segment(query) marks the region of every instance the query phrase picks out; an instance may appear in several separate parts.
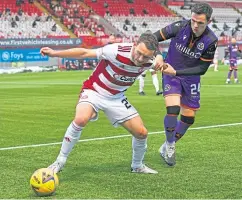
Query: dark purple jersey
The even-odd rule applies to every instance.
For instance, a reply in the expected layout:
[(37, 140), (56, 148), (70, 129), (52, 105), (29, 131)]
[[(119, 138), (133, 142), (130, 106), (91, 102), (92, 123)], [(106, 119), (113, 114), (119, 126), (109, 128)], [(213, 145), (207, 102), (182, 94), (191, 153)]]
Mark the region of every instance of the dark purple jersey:
[(238, 54), (239, 52), (239, 48), (237, 44), (229, 44), (228, 46), (229, 60), (232, 61), (236, 61), (237, 59)]
[(176, 76), (172, 76), (163, 74), (163, 95), (165, 96), (169, 95), (176, 94), (181, 96), (181, 103), (183, 107), (186, 107), (194, 110), (199, 109), (200, 105), (200, 75), (204, 74), (207, 70), (212, 60), (213, 60), (218, 40), (214, 33), (207, 27), (204, 32), (200, 37), (195, 37), (192, 31), (191, 26), (191, 21), (183, 20), (171, 24), (154, 33), (156, 36), (159, 42), (169, 39), (171, 40), (167, 56), (165, 60), (168, 63), (176, 70)]
[(211, 62), (213, 60), (217, 44), (218, 39), (208, 26), (203, 34), (199, 37), (195, 37), (192, 32), (191, 25), (191, 20), (184, 20), (183, 21), (179, 21), (171, 24), (165, 27), (160, 30), (160, 34), (163, 39), (158, 41), (161, 41), (171, 39), (171, 41), (166, 59), (164, 60), (172, 66), (177, 70), (191, 68), (197, 66), (200, 60), (207, 62)]

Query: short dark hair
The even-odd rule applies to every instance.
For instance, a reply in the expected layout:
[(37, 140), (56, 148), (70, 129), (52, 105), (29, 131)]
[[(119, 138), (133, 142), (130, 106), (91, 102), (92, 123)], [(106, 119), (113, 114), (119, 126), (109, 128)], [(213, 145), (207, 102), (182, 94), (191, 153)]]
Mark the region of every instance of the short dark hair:
[(156, 37), (151, 31), (147, 31), (147, 32), (141, 34), (137, 42), (137, 44), (142, 43), (144, 43), (147, 48), (148, 49), (153, 51), (157, 51), (158, 49), (159, 43)]
[(193, 12), (197, 14), (205, 14), (206, 16), (207, 21), (209, 21), (213, 12), (213, 10), (211, 6), (207, 3), (198, 3), (194, 4), (191, 10), (191, 12)]

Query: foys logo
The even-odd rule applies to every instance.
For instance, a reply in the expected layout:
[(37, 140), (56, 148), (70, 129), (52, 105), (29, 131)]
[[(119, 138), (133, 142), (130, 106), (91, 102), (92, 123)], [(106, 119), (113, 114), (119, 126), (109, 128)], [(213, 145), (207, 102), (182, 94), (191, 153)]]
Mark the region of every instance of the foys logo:
[(24, 57), (23, 53), (19, 53), (11, 52), (4, 51), (2, 54), (2, 60), (5, 61), (13, 60), (14, 61), (18, 61), (24, 58)]
[(131, 77), (123, 75), (115, 74), (113, 76), (116, 80), (124, 82), (134, 82), (136, 79), (136, 77)]
[(10, 55), (9, 52), (3, 52), (2, 55), (2, 60), (5, 61), (9, 60), (10, 59)]
[(176, 44), (175, 46), (178, 51), (191, 58), (196, 58), (196, 59), (201, 57), (201, 52), (195, 52), (191, 51), (191, 49), (182, 45), (183, 44), (176, 43)]

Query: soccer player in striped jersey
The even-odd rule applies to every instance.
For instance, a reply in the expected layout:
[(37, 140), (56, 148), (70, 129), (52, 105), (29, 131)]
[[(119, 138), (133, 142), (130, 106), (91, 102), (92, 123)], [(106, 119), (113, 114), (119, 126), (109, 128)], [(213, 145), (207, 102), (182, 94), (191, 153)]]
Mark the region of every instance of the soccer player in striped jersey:
[[(96, 68), (87, 80), (83, 84), (80, 94), (78, 103), (76, 107), (76, 113), (74, 119), (67, 129), (63, 140), (60, 152), (55, 162), (49, 166), (55, 173), (58, 173), (65, 165), (67, 158), (76, 142), (78, 141), (81, 135), (82, 131), (89, 121), (94, 121), (98, 119), (98, 113), (101, 109), (106, 115), (114, 127), (121, 125), (133, 135), (132, 140), (132, 145), (133, 153), (131, 167), (131, 172), (138, 173), (149, 173), (154, 174), (158, 172), (146, 166), (143, 161), (147, 146), (147, 136), (148, 132), (143, 122), (136, 109), (130, 103), (124, 93), (135, 81), (138, 76), (144, 71), (151, 68), (154, 57), (158, 49), (158, 42), (156, 37), (151, 33), (144, 33), (139, 38), (136, 44), (132, 43), (118, 43), (110, 44), (98, 49), (75, 48), (61, 51), (55, 51), (47, 47), (41, 48), (41, 53), (51, 57), (74, 58), (92, 58), (96, 57), (100, 60)], [(158, 54), (155, 59), (156, 67), (163, 65), (162, 55)]]

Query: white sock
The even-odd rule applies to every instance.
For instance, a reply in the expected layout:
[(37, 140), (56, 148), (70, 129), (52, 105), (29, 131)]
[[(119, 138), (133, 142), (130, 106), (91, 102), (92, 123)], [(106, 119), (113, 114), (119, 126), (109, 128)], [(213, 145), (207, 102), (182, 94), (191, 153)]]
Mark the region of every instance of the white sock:
[(144, 88), (144, 77), (141, 75), (139, 78), (139, 92), (142, 92)]
[(156, 92), (160, 91), (159, 90), (159, 82), (157, 76), (157, 74), (153, 74), (152, 77), (153, 84), (155, 88)]
[(227, 78), (227, 82), (231, 80)]
[(76, 143), (79, 139), (80, 138), (83, 127), (78, 126), (74, 121), (69, 125), (69, 126), (66, 131), (62, 144), (60, 152), (58, 156), (57, 160), (59, 160), (63, 162), (66, 162), (66, 160), (71, 151)]
[(132, 137), (132, 146), (133, 150), (132, 161), (131, 168), (138, 168), (142, 167), (144, 157), (147, 147), (147, 138), (145, 139), (138, 139), (134, 137)]

